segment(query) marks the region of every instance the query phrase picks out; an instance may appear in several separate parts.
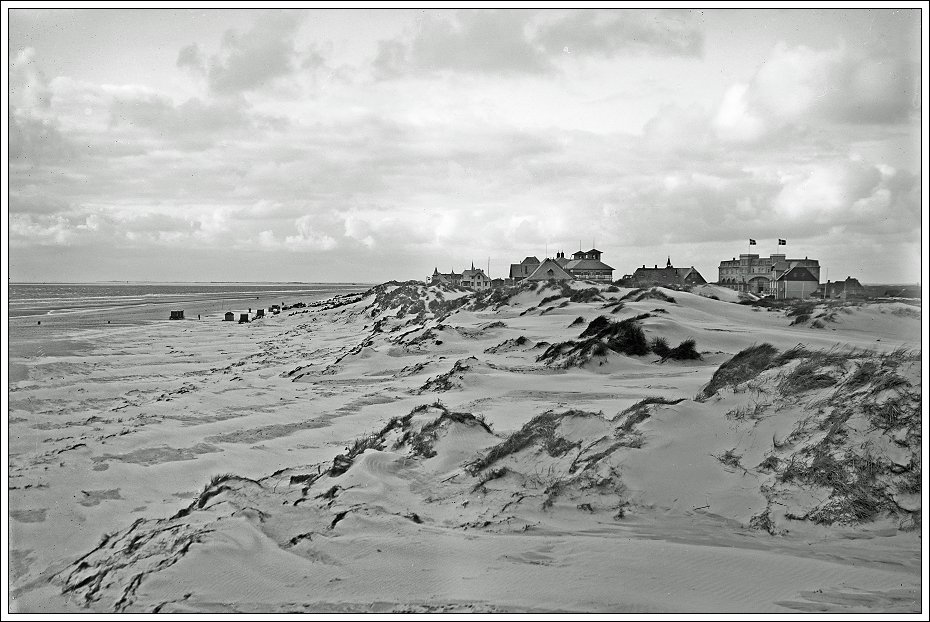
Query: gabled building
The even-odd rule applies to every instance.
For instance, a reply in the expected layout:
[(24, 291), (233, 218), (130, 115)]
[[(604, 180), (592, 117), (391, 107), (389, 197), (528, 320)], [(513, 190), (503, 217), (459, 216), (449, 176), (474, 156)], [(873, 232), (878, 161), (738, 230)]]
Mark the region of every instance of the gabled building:
[(437, 268), (434, 267), (434, 272), (431, 276), (430, 280), (430, 284), (444, 284), (456, 287), (461, 286), (462, 274), (455, 274), (454, 269), (448, 274), (439, 273)]
[[(591, 280), (605, 282), (612, 282), (612, 276), (613, 268), (601, 261), (601, 251), (594, 249), (586, 251), (578, 251), (572, 254), (572, 259), (567, 261), (561, 267), (575, 279), (584, 280)], [(565, 259), (563, 253), (561, 259)]]
[(772, 292), (776, 299), (801, 298), (809, 297), (817, 291), (819, 286), (819, 280), (808, 268), (800, 266), (795, 266), (775, 278)]
[(475, 290), (483, 290), (491, 288), (491, 280), (481, 268), (476, 269), (472, 263), (471, 269), (464, 270), (461, 276), (461, 286), (467, 288)]
[(534, 272), (541, 262), (534, 256), (528, 256), (520, 264), (511, 264), (510, 267), (509, 278), (515, 283), (527, 277)]
[(661, 268), (657, 265), (652, 268), (648, 268), (644, 265), (640, 268), (636, 269), (630, 277), (631, 285), (637, 287), (660, 286), (672, 288), (706, 284), (706, 279), (692, 266), (687, 268), (681, 267), (673, 267), (668, 256), (666, 266)]
[(828, 298), (837, 298), (844, 299), (855, 297), (860, 297), (865, 294), (865, 290), (861, 284), (857, 279), (848, 276), (844, 281), (828, 282), (818, 290), (818, 295), (824, 295)]
[(530, 281), (546, 281), (550, 280), (559, 281), (569, 281), (575, 279), (572, 275), (564, 269), (553, 259), (547, 258), (542, 263), (537, 266), (535, 271), (524, 279)]

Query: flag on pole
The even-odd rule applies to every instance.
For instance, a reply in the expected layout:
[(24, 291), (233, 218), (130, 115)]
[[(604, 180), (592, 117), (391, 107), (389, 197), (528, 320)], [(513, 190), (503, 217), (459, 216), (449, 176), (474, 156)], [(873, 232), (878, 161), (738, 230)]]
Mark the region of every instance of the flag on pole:
[(756, 240), (752, 239), (749, 239), (749, 245), (756, 245)]
[(778, 241), (778, 245), (786, 245), (786, 240), (784, 239), (780, 239), (779, 237)]

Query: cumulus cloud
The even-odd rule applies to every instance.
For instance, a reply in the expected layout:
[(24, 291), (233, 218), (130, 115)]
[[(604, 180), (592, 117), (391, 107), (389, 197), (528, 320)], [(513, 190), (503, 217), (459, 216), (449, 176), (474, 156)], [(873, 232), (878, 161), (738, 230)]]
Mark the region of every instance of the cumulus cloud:
[(179, 52), (176, 63), (179, 68), (186, 68), (198, 73), (205, 73), (207, 66), (206, 58), (200, 48), (197, 44), (191, 44), (182, 48)]
[(51, 94), (48, 87), (48, 81), (41, 69), (36, 61), (36, 51), (32, 48), (25, 48), (18, 51), (10, 63), (9, 72), (9, 104), (17, 109), (46, 109), (50, 106)]
[(65, 161), (72, 157), (75, 151), (74, 147), (60, 132), (57, 122), (48, 118), (37, 118), (17, 111), (10, 114), (9, 133), (8, 142), (10, 159), (34, 164)]
[(9, 241), (11, 245), (20, 247), (32, 245), (45, 246), (66, 246), (70, 244), (75, 236), (74, 227), (68, 219), (60, 215), (39, 215), (19, 213), (14, 213), (9, 215)]
[(735, 84), (726, 91), (719, 108), (714, 118), (712, 127), (716, 129), (717, 135), (725, 141), (738, 142), (753, 142), (765, 136), (771, 129), (766, 120), (760, 113), (752, 109), (747, 99), (748, 85), (744, 84)]
[(453, 17), (426, 16), (412, 40), (381, 41), (374, 66), (381, 76), (392, 76), (407, 73), (429, 73), (446, 70), (510, 75), (521, 73), (542, 73), (552, 69), (548, 58), (527, 39), (527, 15), (523, 11), (461, 11)]
[(701, 54), (703, 37), (686, 13), (647, 11), (590, 10), (533, 12), (521, 10), (461, 11), (453, 16), (429, 16), (423, 19), (413, 36), (381, 41), (373, 66), (380, 77), (391, 77), (409, 73), (424, 74), (446, 71), (508, 75), (549, 73), (557, 70), (556, 60), (566, 54), (589, 55), (608, 57), (624, 54), (643, 54), (693, 56)]
[(305, 215), (295, 220), (294, 225), (297, 234), (285, 236), (284, 246), (290, 250), (322, 252), (332, 250), (337, 246), (337, 242), (334, 238), (322, 231), (319, 225), (320, 218), (313, 215)]
[[(655, 114), (638, 136), (597, 128), (601, 109), (585, 132), (565, 120), (576, 111), (554, 108), (600, 92), (587, 78), (568, 81), (559, 72), (580, 55), (592, 59), (579, 74), (617, 68), (603, 58), (637, 54), (663, 55), (658, 64), (696, 64), (702, 41), (688, 14), (659, 13), (657, 21), (624, 12), (462, 12), (429, 17), (405, 37), (381, 42), (381, 75), (416, 74), (417, 80), (373, 81), (332, 80), (308, 98), (292, 98), (341, 46), (316, 48), (287, 24), (262, 22), (250, 31), (228, 34), (217, 51), (196, 44), (181, 49), (176, 65), (199, 74), (210, 89), (197, 97), (130, 82), (106, 85), (64, 76), (46, 79), (33, 52), (16, 54), (11, 72), (10, 147), (10, 244), (52, 264), (59, 251), (84, 257), (92, 274), (95, 256), (139, 258), (208, 256), (225, 265), (238, 254), (258, 258), (271, 251), (303, 255), (331, 278), (395, 278), (419, 275), (423, 265), (460, 268), (472, 260), (502, 265), (526, 256), (595, 242), (617, 269), (640, 264), (640, 254), (666, 245), (723, 248), (747, 237), (790, 237), (792, 241), (882, 235), (882, 243), (912, 242), (920, 204), (920, 182), (908, 168), (916, 157), (899, 153), (913, 131), (907, 66), (845, 47), (776, 47), (755, 72), (711, 96), (671, 98), (664, 107), (655, 93), (641, 100)], [(542, 103), (526, 124), (521, 116), (536, 95), (559, 92), (567, 84), (585, 91)], [(251, 60), (268, 60), (271, 69), (261, 79)], [(291, 278), (302, 262), (290, 261), (277, 278)], [(454, 85), (443, 72), (473, 72)], [(213, 271), (210, 278), (241, 277)]]
[(193, 44), (183, 47), (179, 52), (176, 65), (204, 75), (212, 92), (223, 95), (234, 94), (268, 87), (276, 79), (292, 73), (299, 63), (294, 37), (302, 18), (302, 12), (276, 10), (267, 12), (258, 18), (252, 28), (245, 32), (227, 30), (223, 37), (219, 53), (206, 57), (198, 45)]
[(644, 125), (642, 147), (654, 152), (678, 152), (694, 154), (702, 154), (717, 148), (718, 142), (709, 121), (709, 112), (705, 108), (694, 105), (687, 107), (672, 105), (665, 105)]
[(9, 106), (8, 110), (9, 126), (9, 156), (11, 160), (32, 164), (65, 160), (73, 155), (73, 147), (60, 131), (58, 120), (51, 109), (52, 93), (49, 82), (39, 65), (34, 48), (25, 48), (18, 51), (9, 64)]
[(846, 228), (863, 231), (876, 230), (902, 232), (913, 226), (919, 219), (917, 184), (915, 175), (896, 171), (892, 168), (861, 161), (822, 162), (808, 169), (787, 175), (778, 194), (772, 200), (775, 216), (788, 224), (803, 223)]
[(697, 27), (688, 12), (663, 11), (637, 9), (633, 10), (580, 10), (561, 13), (544, 13), (532, 39), (549, 53), (590, 54), (609, 56), (624, 53), (681, 56), (700, 56), (703, 45), (703, 34)]
[(832, 48), (820, 49), (778, 43), (749, 82), (733, 85), (726, 93), (712, 123), (720, 137), (733, 142), (754, 142), (794, 126), (829, 123), (850, 124), (889, 124), (902, 122), (918, 112), (917, 94), (919, 86), (916, 69), (913, 63), (902, 58), (865, 56), (842, 44)]
[(52, 193), (48, 189), (39, 187), (33, 184), (10, 189), (8, 209), (12, 213), (41, 214), (52, 214), (66, 212), (71, 208), (67, 200)]
[(237, 97), (208, 100), (193, 98), (177, 104), (168, 97), (154, 93), (125, 96), (117, 95), (109, 102), (109, 127), (134, 129), (144, 131), (161, 141), (170, 143), (183, 148), (205, 148), (217, 141), (247, 134), (258, 129), (283, 130), (288, 122), (282, 117), (271, 117), (254, 112), (242, 97)]
[(410, 248), (429, 242), (435, 238), (429, 226), (416, 226), (419, 222), (425, 225), (420, 216), (409, 211), (398, 209), (354, 208), (341, 215), (344, 225), (344, 234), (346, 238), (353, 240), (370, 249), (375, 247), (388, 248), (392, 246), (404, 246)]
[(911, 63), (899, 58), (866, 56), (855, 53), (845, 45), (821, 50), (800, 46), (792, 47), (779, 43), (754, 77), (747, 97), (752, 105), (789, 120), (803, 118), (807, 115), (819, 119), (869, 123), (890, 123), (904, 120), (910, 112), (917, 112), (914, 102), (915, 89), (918, 85), (917, 76)]

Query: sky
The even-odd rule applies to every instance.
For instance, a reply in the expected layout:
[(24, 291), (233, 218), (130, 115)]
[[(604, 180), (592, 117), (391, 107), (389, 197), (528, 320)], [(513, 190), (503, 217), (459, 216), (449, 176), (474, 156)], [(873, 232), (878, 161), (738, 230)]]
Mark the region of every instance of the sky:
[(618, 278), (642, 265), (695, 266), (708, 281), (716, 281), (720, 261), (751, 251), (820, 259), (823, 279), (857, 278), (864, 283), (916, 283), (921, 281), (921, 13), (914, 9), (613, 9), (599, 6), (583, 10), (421, 9), (236, 10), (202, 9), (12, 9), (8, 15), (8, 269), (11, 282), (116, 280), (376, 282), (426, 278), (431, 272), (483, 267), (494, 277), (506, 277), (510, 263), (597, 247)]

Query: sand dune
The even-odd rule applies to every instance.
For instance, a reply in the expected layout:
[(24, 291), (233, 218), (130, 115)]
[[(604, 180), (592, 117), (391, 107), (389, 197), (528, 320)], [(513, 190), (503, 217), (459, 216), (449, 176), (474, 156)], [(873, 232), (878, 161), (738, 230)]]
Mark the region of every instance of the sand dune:
[[(921, 467), (919, 317), (904, 303), (814, 307), (801, 323), (785, 312), (670, 290), (630, 290), (591, 285), (526, 287), (476, 294), (391, 282), (360, 296), (310, 306), (242, 327), (210, 322), (121, 329), (87, 354), (43, 360), (10, 393), (11, 601), (19, 611), (200, 612), (917, 612), (920, 608)], [(656, 355), (658, 336), (672, 348), (692, 339), (697, 359)]]

